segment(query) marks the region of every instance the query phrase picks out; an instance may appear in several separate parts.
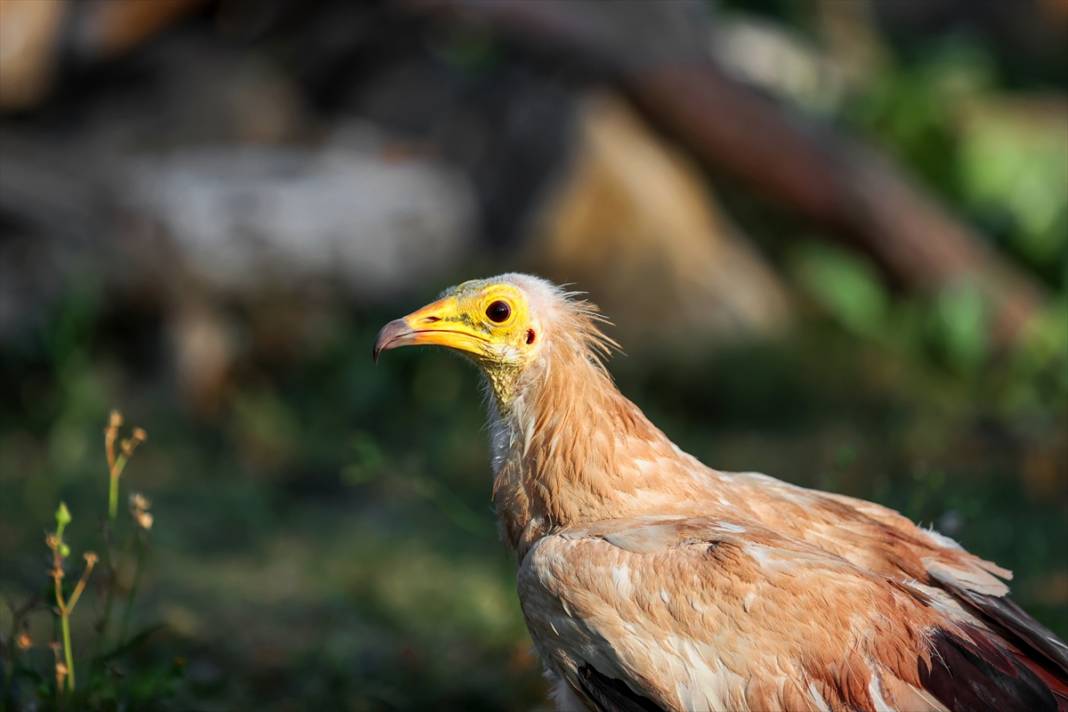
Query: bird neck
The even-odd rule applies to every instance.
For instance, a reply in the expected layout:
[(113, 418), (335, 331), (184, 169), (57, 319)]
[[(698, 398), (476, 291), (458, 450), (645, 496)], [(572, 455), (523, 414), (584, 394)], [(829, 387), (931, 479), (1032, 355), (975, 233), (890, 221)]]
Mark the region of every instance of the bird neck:
[(487, 382), (494, 395), (490, 400), (490, 425), (494, 478), (493, 499), (504, 539), (521, 555), (540, 536), (559, 527), (631, 514), (640, 498), (632, 496), (637, 490), (652, 486), (641, 463), (681, 454), (662, 432), (654, 426), (634, 404), (621, 394), (599, 361), (589, 351), (557, 347), (536, 368), (528, 369), (513, 386), (509, 400), (501, 399), (497, 383), (487, 376)]

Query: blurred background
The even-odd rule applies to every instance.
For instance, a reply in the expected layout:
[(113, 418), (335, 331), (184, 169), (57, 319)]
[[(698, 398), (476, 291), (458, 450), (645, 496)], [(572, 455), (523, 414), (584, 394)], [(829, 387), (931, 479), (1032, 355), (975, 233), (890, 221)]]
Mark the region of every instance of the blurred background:
[[(121, 482), (151, 499), (154, 519), (141, 578), (112, 582), (138, 591), (132, 625), (145, 633), (111, 657), (92, 706), (188, 709), (546, 709), (545, 690), (514, 596), (513, 563), (498, 540), (489, 503), (490, 471), (476, 373), (459, 359), (414, 349), (388, 354), (376, 368), (369, 358), (376, 329), (464, 279), (523, 269), (582, 288), (611, 315), (625, 352), (609, 364), (620, 385), (678, 444), (719, 469), (752, 470), (885, 503), (1015, 571), (1014, 598), (1063, 637), (1068, 636), (1068, 260), (1068, 2), (971, 3), (966, 0), (727, 0), (696, 2), (569, 2), (209, 0), (0, 0), (0, 593), (13, 605), (49, 585), (43, 536), (61, 499), (71, 508), (72, 563), (98, 544), (108, 482), (102, 431), (113, 406), (150, 433)], [(11, 694), (48, 683), (52, 621), (41, 611), (20, 664), (45, 671)], [(76, 653), (86, 657), (107, 577), (95, 574), (73, 624)], [(1, 606), (0, 631), (10, 632), (14, 610)]]

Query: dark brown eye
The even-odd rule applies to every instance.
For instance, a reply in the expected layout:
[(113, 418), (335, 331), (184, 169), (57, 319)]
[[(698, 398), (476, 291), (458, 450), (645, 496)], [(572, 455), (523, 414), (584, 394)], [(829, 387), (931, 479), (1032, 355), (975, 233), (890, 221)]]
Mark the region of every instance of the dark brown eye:
[(511, 313), (511, 307), (504, 301), (498, 300), (491, 303), (486, 309), (486, 316), (492, 321), (496, 323), (501, 323), (507, 320)]

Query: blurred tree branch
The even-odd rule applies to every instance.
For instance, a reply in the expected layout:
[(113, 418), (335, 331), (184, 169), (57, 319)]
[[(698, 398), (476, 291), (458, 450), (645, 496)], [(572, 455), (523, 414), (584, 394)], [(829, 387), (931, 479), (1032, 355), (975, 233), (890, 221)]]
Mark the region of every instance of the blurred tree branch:
[(993, 337), (1000, 345), (1010, 342), (1046, 299), (1041, 287), (986, 246), (981, 236), (949, 213), (879, 154), (825, 128), (808, 123), (729, 76), (710, 56), (703, 6), (695, 2), (603, 4), (586, 0), (545, 0), (538, 2), (490, 2), (483, 0), (395, 0), (400, 7), (457, 21), (487, 24), (540, 56), (564, 58), (608, 77), (656, 124), (710, 168), (730, 174), (751, 186), (759, 195), (827, 227), (873, 256), (900, 286), (922, 292), (932, 292), (963, 279), (972, 280), (988, 302), (993, 318)]

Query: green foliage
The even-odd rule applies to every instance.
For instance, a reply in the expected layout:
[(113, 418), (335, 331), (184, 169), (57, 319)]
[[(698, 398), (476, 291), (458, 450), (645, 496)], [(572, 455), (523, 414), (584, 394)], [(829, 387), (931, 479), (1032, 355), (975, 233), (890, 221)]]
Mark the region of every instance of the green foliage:
[(846, 106), (845, 118), (883, 146), (909, 169), (1010, 251), (1038, 270), (1042, 277), (1055, 281), (1068, 254), (1068, 141), (1061, 99), (1047, 91), (1015, 94), (997, 90), (998, 71), (986, 49), (975, 42), (957, 35), (927, 48), (909, 62), (891, 62)]
[[(114, 509), (120, 476), (138, 445), (147, 438), (143, 430), (134, 428), (129, 438), (120, 438), (122, 416), (113, 410), (104, 434), (108, 468), (108, 506), (102, 522), (100, 542), (104, 555), (97, 605), (99, 616), (89, 627), (82, 622), (77, 637), (73, 633), (75, 622), (84, 620), (84, 615), (75, 617), (82, 597), (87, 594), (99, 556), (93, 551), (84, 551), (81, 576), (68, 577), (71, 537), (68, 529), (75, 521), (65, 500), (60, 502), (54, 513), (55, 529), (44, 538), (51, 555), (51, 586), (17, 606), (9, 601), (9, 634), (0, 636), (0, 664), (3, 672), (0, 696), (5, 708), (108, 710), (148, 704), (157, 705), (172, 696), (180, 677), (180, 667), (162, 675), (149, 665), (138, 665), (136, 677), (118, 669), (140, 655), (144, 643), (159, 625), (129, 636), (128, 631), (142, 573), (148, 534), (154, 524), (148, 500), (137, 493), (130, 497), (130, 526), (120, 528)], [(35, 620), (48, 612), (54, 620), (49, 645), (40, 644), (40, 631), (49, 629)], [(114, 605), (125, 606), (118, 626), (112, 614)], [(131, 548), (137, 552), (132, 563), (127, 561)], [(42, 654), (45, 647), (51, 648), (50, 656)], [(92, 636), (91, 650), (84, 642)], [(51, 670), (51, 675), (41, 672), (42, 667)]]
[(794, 269), (801, 287), (816, 303), (846, 328), (860, 335), (872, 336), (885, 327), (889, 308), (889, 298), (874, 267), (866, 260), (855, 254), (831, 247), (823, 243), (811, 243), (798, 250), (794, 264)]
[(993, 353), (990, 337), (991, 323), (988, 306), (974, 282), (963, 279), (932, 295), (892, 299), (874, 266), (861, 255), (822, 243), (804, 243), (793, 252), (789, 267), (799, 287), (819, 311), (846, 332), (887, 349), (910, 361), (935, 363), (957, 378), (974, 379), (994, 377), (1002, 391), (997, 403), (1055, 404), (1068, 397), (1068, 312), (1062, 295), (1024, 327), (1025, 332), (1010, 352), (1002, 358)]
[(958, 39), (948, 41), (911, 64), (890, 63), (845, 107), (845, 118), (873, 138), (897, 159), (941, 193), (956, 197), (960, 194), (958, 164), (959, 111), (969, 102), (982, 95), (992, 86), (994, 70), (988, 57), (972, 43)]
[(958, 171), (966, 207), (989, 225), (999, 229), (1008, 245), (1031, 263), (1046, 269), (1048, 274), (1060, 267), (1068, 253), (1068, 129), (1054, 113), (1055, 107), (1033, 101), (1020, 106), (992, 106), (986, 111), (974, 111), (964, 126)]
[(930, 326), (929, 333), (932, 341), (941, 352), (951, 367), (960, 372), (974, 372), (985, 360), (989, 351), (988, 336), (989, 329), (985, 302), (981, 294), (973, 284), (966, 282), (948, 287), (935, 296), (930, 313)]

